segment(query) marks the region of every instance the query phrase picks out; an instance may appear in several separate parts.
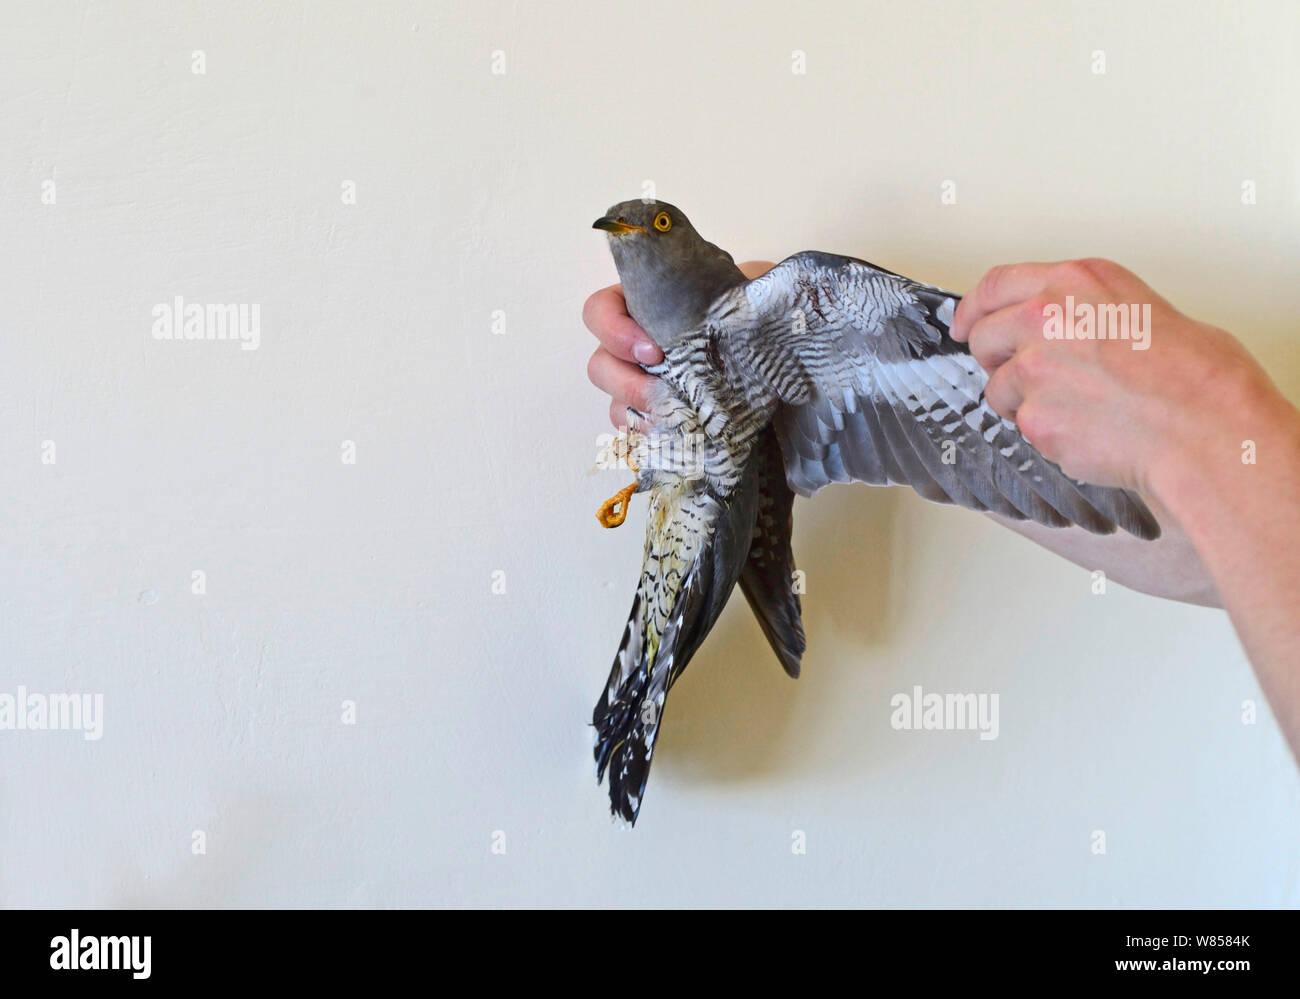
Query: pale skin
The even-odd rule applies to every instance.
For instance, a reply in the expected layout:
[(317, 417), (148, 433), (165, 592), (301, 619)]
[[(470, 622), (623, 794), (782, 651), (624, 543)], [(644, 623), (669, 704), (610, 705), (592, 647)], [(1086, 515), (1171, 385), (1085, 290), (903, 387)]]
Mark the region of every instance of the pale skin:
[[(1143, 494), (1162, 525), (1163, 536), (1153, 543), (1121, 533), (1100, 537), (1078, 528), (1052, 529), (991, 515), (993, 519), (1089, 570), (1103, 570), (1110, 580), (1152, 595), (1226, 609), (1291, 748), (1300, 759), (1300, 415), (1241, 344), (1227, 332), (1183, 315), (1131, 272), (1111, 261), (1094, 259), (1000, 266), (989, 271), (957, 307), (951, 332), (990, 374), (985, 397), (997, 413), (1016, 422), (1025, 438), (1069, 475), (1095, 484), (1128, 488)], [(628, 314), (619, 285), (592, 294), (584, 306), (583, 319), (600, 344), (587, 365), (590, 381), (611, 396), (610, 417), (615, 426), (627, 425), (626, 407), (644, 410), (651, 378), (637, 364), (656, 364), (663, 355)], [(1051, 340), (1044, 334), (1048, 304), (1065, 305), (1066, 295), (1089, 304), (1151, 304), (1150, 349), (1136, 351), (1128, 340)], [(749, 278), (773, 267), (766, 261), (740, 265)]]

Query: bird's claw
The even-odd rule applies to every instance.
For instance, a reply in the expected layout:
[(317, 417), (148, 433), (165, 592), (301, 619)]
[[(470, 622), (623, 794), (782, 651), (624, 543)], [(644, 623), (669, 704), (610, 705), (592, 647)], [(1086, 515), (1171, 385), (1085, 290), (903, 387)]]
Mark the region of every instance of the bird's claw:
[(602, 504), (596, 515), (598, 521), (604, 528), (612, 528), (620, 526), (626, 520), (630, 498), (637, 491), (639, 483), (634, 481)]

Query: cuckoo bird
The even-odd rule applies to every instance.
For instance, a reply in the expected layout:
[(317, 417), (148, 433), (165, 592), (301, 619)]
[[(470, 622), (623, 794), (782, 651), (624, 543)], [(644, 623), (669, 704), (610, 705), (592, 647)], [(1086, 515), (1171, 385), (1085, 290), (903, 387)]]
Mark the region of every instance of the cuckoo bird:
[(601, 507), (597, 518), (607, 528), (622, 524), (634, 493), (650, 494), (643, 566), (623, 637), (593, 718), (598, 782), (608, 772), (611, 811), (631, 823), (638, 815), (668, 692), (708, 634), (738, 581), (781, 665), (797, 678), (805, 643), (791, 547), (793, 493), (809, 496), (834, 481), (908, 485), (927, 499), (1053, 526), (1078, 525), (1097, 534), (1123, 529), (1145, 540), (1159, 536), (1159, 525), (1137, 494), (1072, 480), (1027, 442), (1012, 422), (997, 415), (983, 399), (987, 373), (947, 332), (960, 297), (858, 259), (821, 252), (796, 253), (756, 279), (747, 280), (728, 253), (703, 239), (680, 209), (664, 202), (636, 199), (615, 205), (592, 226), (606, 232), (630, 314), (664, 352), (663, 362), (644, 369), (657, 377), (646, 412), (631, 411), (620, 453), (637, 478)]

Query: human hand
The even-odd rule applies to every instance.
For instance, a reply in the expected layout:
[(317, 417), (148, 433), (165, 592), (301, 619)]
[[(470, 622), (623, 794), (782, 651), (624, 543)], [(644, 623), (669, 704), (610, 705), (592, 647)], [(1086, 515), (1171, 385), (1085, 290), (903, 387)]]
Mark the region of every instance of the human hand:
[[(951, 332), (991, 374), (985, 393), (990, 406), (1003, 417), (1014, 420), (1027, 440), (1071, 476), (1094, 484), (1132, 488), (1169, 502), (1161, 493), (1165, 483), (1187, 479), (1173, 465), (1217, 458), (1239, 462), (1243, 440), (1289, 405), (1243, 346), (1224, 331), (1181, 314), (1130, 271), (1110, 261), (1091, 259), (1003, 266), (991, 269), (957, 307)], [(1049, 339), (1049, 319), (1060, 317), (1053, 333), (1080, 326), (1090, 308), (1094, 318), (1092, 332), (1117, 334), (1128, 328), (1129, 339)], [(1122, 327), (1118, 313), (1101, 307), (1123, 305), (1137, 326)]]

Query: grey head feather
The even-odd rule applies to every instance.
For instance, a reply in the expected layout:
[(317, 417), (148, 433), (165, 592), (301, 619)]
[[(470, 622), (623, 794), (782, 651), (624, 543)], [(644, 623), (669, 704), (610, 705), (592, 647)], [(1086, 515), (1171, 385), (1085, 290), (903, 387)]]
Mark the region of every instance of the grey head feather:
[[(610, 246), (631, 315), (663, 350), (671, 347), (681, 336), (698, 328), (712, 303), (722, 294), (746, 280), (730, 254), (702, 238), (682, 211), (667, 202), (637, 199), (613, 205), (595, 227), (608, 229)], [(666, 230), (655, 222), (666, 214), (668, 221)], [(635, 228), (618, 231), (609, 222)]]

